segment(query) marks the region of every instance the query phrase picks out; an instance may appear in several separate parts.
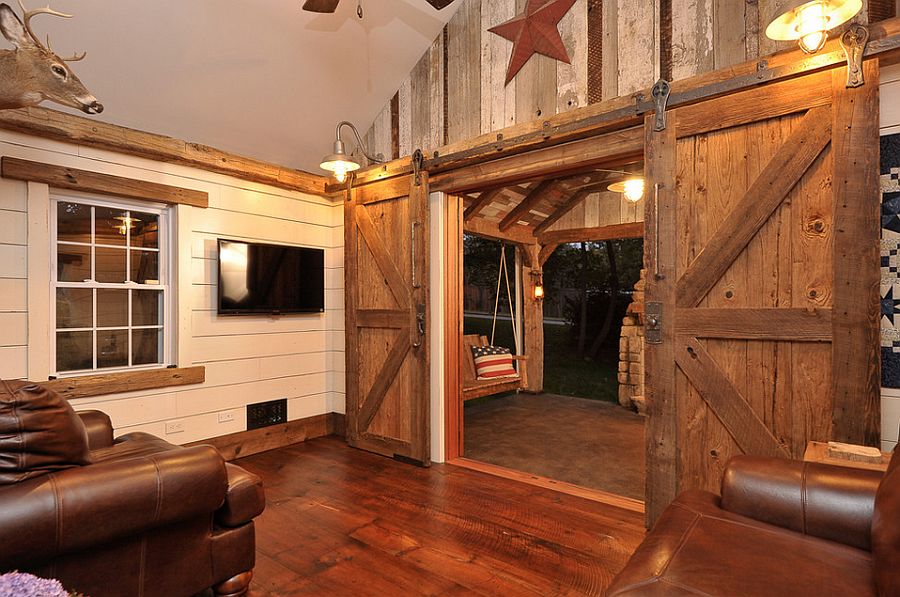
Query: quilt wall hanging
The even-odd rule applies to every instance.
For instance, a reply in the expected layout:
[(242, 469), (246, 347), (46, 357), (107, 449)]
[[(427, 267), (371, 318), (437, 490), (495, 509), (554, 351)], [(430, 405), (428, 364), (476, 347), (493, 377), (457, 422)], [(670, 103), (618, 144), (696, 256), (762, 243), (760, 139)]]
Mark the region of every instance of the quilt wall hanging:
[(881, 242), (881, 331), (882, 387), (900, 388), (900, 272), (900, 192), (900, 133), (881, 137), (881, 155), (880, 186), (882, 195)]

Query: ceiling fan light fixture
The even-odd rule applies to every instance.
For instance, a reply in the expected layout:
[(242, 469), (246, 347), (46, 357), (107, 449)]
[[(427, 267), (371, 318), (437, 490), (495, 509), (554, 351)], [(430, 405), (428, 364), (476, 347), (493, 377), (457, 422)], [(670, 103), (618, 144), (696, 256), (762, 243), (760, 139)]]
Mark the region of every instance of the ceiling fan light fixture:
[(776, 41), (798, 41), (800, 48), (806, 53), (816, 53), (824, 47), (828, 37), (828, 32), (849, 21), (859, 13), (862, 8), (862, 0), (791, 0), (785, 4), (784, 9), (768, 26), (766, 30), (767, 37)]

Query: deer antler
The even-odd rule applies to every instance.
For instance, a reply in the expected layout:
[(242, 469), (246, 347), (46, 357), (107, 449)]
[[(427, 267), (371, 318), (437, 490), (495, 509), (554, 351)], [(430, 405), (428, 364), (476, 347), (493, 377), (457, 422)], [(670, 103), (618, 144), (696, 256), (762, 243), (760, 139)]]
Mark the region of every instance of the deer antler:
[(77, 53), (69, 57), (60, 57), (65, 62), (75, 62), (83, 60), (86, 56), (86, 52), (80, 52), (82, 53)]
[(72, 18), (73, 15), (62, 13), (54, 10), (49, 7), (36, 9), (31, 11), (27, 10), (22, 0), (18, 0), (19, 5), (23, 13), (23, 23), (27, 32), (36, 44), (50, 51), (49, 40), (49, 36), (46, 47), (40, 40), (33, 30), (30, 23), (32, 18), (40, 14), (48, 14), (54, 16), (65, 18)]

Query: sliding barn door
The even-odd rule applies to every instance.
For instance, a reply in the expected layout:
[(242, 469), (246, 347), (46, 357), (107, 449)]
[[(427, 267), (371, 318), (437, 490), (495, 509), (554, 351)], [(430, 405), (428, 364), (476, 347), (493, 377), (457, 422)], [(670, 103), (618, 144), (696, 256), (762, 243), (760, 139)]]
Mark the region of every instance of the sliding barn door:
[(429, 235), (427, 174), (422, 172), (418, 185), (414, 176), (391, 179), (354, 189), (345, 207), (346, 384), (348, 441), (352, 446), (393, 457), (399, 457), (427, 465), (430, 461), (429, 432), (429, 374), (428, 325)]
[(879, 440), (879, 327), (878, 66), (874, 60), (865, 64), (865, 86), (846, 89), (846, 68), (823, 72), (672, 110), (664, 131), (654, 131), (652, 114), (647, 123), (647, 166), (650, 194), (647, 209), (647, 385), (651, 416), (648, 429), (648, 516), (651, 523), (678, 492), (696, 488), (718, 492), (724, 467), (732, 456), (744, 454), (801, 459), (808, 441), (839, 440), (875, 446)]

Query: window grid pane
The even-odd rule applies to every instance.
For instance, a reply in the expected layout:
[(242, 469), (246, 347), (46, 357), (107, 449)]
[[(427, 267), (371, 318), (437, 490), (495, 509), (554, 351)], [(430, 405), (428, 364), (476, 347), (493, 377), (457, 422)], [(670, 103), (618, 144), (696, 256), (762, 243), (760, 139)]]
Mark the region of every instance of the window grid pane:
[[(57, 201), (57, 219), (66, 214), (82, 212), (82, 219), (90, 221), (90, 242), (79, 242), (71, 231), (65, 239), (55, 238), (57, 260), (61, 249), (69, 245), (69, 253), (76, 256), (65, 271), (61, 264), (55, 269), (53, 284), (57, 289), (56, 320), (56, 370), (63, 373), (88, 372), (92, 370), (154, 366), (164, 364), (164, 309), (168, 287), (163, 277), (163, 246), (159, 244), (164, 235), (161, 215), (110, 207), (100, 207), (85, 203)], [(75, 321), (70, 318), (71, 305), (59, 298), (62, 290), (79, 292), (90, 290), (92, 322), (87, 322), (83, 315)], [(100, 224), (112, 227), (124, 236), (124, 244), (114, 244), (116, 238), (104, 228), (102, 242), (97, 242)], [(128, 320), (119, 325), (114, 299), (126, 300), (124, 317)], [(133, 245), (132, 234), (137, 226), (141, 226), (141, 242)], [(90, 267), (85, 267), (82, 260), (76, 263), (78, 251), (90, 260)], [(118, 251), (122, 253), (122, 274), (115, 265)], [(68, 320), (69, 325), (90, 323), (93, 327), (63, 327)], [(104, 281), (97, 281), (98, 271), (104, 272)], [(97, 264), (98, 252), (103, 256), (104, 264)], [(135, 301), (135, 292), (141, 292), (142, 301)], [(135, 311), (139, 307), (141, 316), (138, 322)], [(122, 221), (120, 230), (112, 220)], [(116, 271), (110, 276), (110, 262)], [(105, 292), (101, 308), (100, 292)], [(68, 231), (74, 226), (67, 222)], [(119, 299), (117, 290), (124, 293)]]

